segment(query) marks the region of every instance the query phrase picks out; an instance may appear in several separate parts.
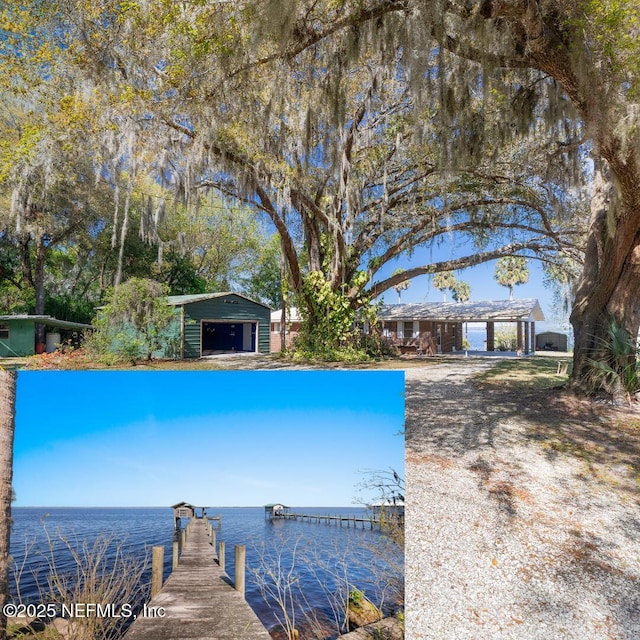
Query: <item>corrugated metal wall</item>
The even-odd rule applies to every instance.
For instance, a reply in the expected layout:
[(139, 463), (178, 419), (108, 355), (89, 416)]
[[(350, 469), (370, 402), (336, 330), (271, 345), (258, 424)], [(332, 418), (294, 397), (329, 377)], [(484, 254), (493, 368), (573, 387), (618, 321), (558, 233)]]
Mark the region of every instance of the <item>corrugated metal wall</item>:
[(35, 329), (34, 322), (29, 320), (5, 320), (0, 323), (8, 327), (9, 333), (9, 338), (0, 340), (0, 357), (25, 356), (33, 355), (35, 352)]

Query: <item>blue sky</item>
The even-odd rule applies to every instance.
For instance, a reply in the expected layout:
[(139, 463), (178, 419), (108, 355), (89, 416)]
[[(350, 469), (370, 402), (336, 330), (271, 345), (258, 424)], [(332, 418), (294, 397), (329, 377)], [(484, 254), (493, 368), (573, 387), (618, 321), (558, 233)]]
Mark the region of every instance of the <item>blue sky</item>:
[(14, 470), (15, 506), (167, 506), (183, 500), (205, 506), (258, 506), (277, 501), (294, 506), (350, 506), (360, 494), (358, 487), (369, 470), (403, 470), (404, 448), (404, 372), (392, 371), (279, 371), (231, 372), (178, 371), (20, 372), (18, 378)]

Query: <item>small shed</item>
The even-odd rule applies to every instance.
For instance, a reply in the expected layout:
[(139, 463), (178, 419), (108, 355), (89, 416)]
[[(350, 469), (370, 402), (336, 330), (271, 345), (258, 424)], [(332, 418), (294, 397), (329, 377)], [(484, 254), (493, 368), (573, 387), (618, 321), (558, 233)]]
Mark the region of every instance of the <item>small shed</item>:
[(391, 521), (396, 521), (400, 522), (404, 520), (405, 508), (404, 500), (398, 500), (396, 499), (370, 505), (369, 507), (376, 519)]
[(275, 503), (271, 504), (265, 505), (265, 517), (271, 519), (285, 515), (288, 511), (289, 507), (279, 503)]
[(548, 332), (542, 332), (536, 335), (536, 347), (538, 350), (551, 351), (557, 351), (564, 352), (568, 351), (568, 338), (566, 334), (558, 332), (546, 331)]
[(167, 343), (172, 339), (178, 343), (179, 356), (183, 358), (198, 358), (202, 356), (225, 352), (270, 353), (270, 307), (241, 295), (230, 292), (171, 296), (167, 297), (168, 305), (173, 306), (179, 321), (172, 325), (174, 334), (168, 337)]
[(170, 507), (174, 510), (173, 511), (175, 526), (178, 527), (182, 518), (189, 519), (194, 518), (195, 514), (195, 506), (191, 504), (184, 502), (180, 502)]
[[(39, 315), (19, 314), (17, 315), (0, 315), (0, 357), (20, 357), (33, 355), (37, 353), (55, 351), (60, 343), (68, 339), (72, 340), (76, 347), (79, 343), (79, 337), (82, 332), (92, 328), (91, 325), (61, 320), (47, 315)], [(36, 324), (45, 325), (46, 329), (46, 343), (36, 346)]]

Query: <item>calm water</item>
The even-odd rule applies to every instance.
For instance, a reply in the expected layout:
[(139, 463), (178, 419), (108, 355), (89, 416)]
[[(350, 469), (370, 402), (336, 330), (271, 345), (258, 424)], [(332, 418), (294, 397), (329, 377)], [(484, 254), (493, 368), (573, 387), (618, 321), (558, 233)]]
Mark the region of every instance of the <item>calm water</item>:
[[(401, 555), (379, 532), (367, 529), (303, 522), (265, 519), (264, 508), (208, 508), (208, 516), (221, 516), (221, 525), (216, 524), (218, 539), (226, 543), (226, 573), (234, 576), (234, 544), (245, 544), (247, 552), (246, 599), (267, 627), (275, 631), (278, 625), (278, 608), (273, 595), (265, 594), (271, 606), (265, 602), (264, 588), (273, 588), (273, 582), (265, 578), (262, 591), (259, 584), (266, 572), (279, 568), (283, 577), (280, 584), (289, 579), (296, 603), (296, 626), (303, 629), (303, 636), (311, 637), (309, 617), (332, 621), (339, 617), (340, 604), (350, 589), (356, 587), (374, 600), (381, 598), (391, 606), (397, 594), (392, 587), (403, 562)], [(70, 539), (74, 545), (86, 540), (91, 545), (99, 535), (110, 536), (127, 553), (143, 559), (154, 545), (165, 546), (165, 579), (170, 573), (173, 536), (173, 513), (167, 508), (118, 509), (114, 508), (14, 508), (11, 550), (16, 566), (25, 565), (19, 580), (20, 595), (23, 602), (39, 603), (41, 598), (37, 583), (45, 584), (48, 571), (47, 532), (55, 545), (57, 566), (60, 572), (70, 572), (74, 565), (70, 552), (60, 541), (61, 536)], [(299, 508), (295, 512), (318, 514), (364, 515), (364, 510), (356, 508)], [(14, 578), (11, 592), (17, 595), (17, 586)], [(336, 633), (327, 630), (326, 637), (335, 637)], [(150, 581), (150, 569), (142, 580)], [(115, 543), (110, 549), (111, 556), (115, 551)]]

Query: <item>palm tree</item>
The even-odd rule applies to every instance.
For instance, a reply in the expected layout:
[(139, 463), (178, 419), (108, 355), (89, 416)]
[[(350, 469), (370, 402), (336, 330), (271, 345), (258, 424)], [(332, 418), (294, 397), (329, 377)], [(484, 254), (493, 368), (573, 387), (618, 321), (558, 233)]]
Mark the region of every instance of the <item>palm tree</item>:
[[(401, 301), (401, 292), (407, 289), (410, 285), (410, 280), (406, 280), (401, 282), (393, 286), (398, 295), (398, 303), (402, 302)], [(400, 268), (395, 270), (391, 275), (398, 275), (406, 270)]]
[(498, 283), (509, 288), (509, 299), (513, 301), (513, 289), (515, 285), (523, 284), (527, 282), (529, 278), (529, 271), (527, 267), (527, 259), (520, 256), (508, 256), (502, 258), (497, 261), (496, 270), (494, 276)]
[(441, 271), (443, 272), (436, 273), (433, 278), (433, 286), (443, 292), (443, 301), (446, 302), (446, 293), (447, 289), (452, 289), (455, 285), (456, 281), (456, 277), (452, 271)]
[(469, 283), (462, 281), (457, 281), (454, 285), (451, 290), (453, 299), (457, 302), (465, 302), (470, 299), (471, 295), (471, 289)]
[(9, 567), (9, 552), (11, 521), (11, 504), (13, 495), (12, 486), (13, 460), (13, 447), (15, 424), (16, 372), (0, 370), (0, 640), (6, 640), (6, 631), (7, 619), (3, 609), (8, 597)]

